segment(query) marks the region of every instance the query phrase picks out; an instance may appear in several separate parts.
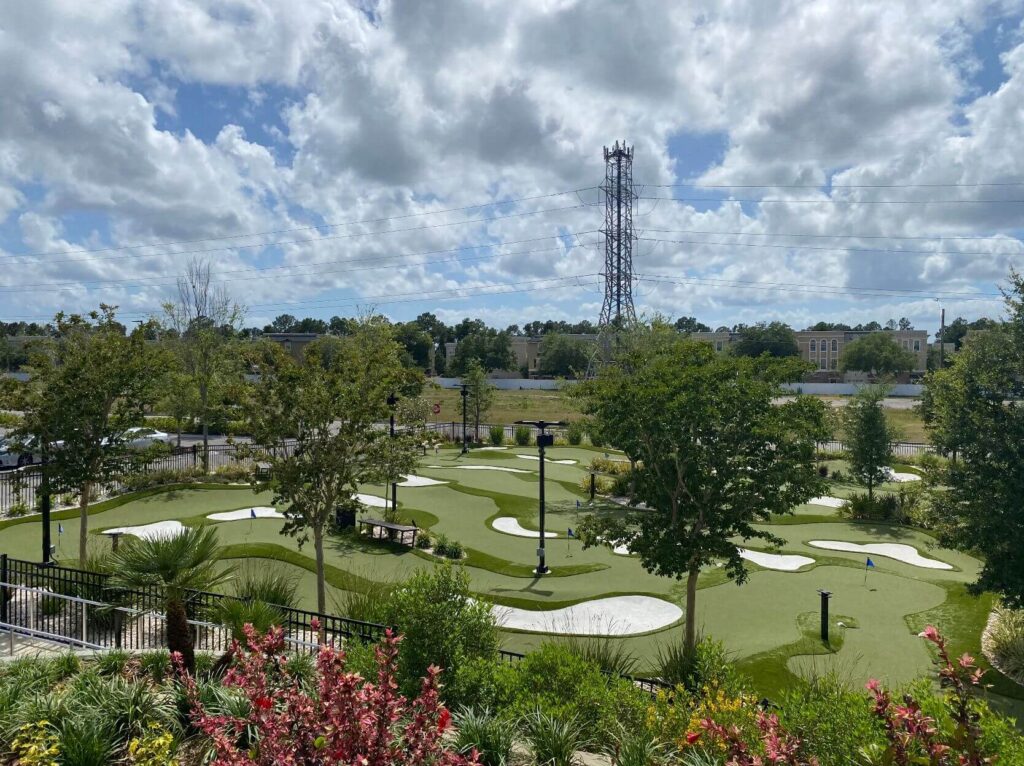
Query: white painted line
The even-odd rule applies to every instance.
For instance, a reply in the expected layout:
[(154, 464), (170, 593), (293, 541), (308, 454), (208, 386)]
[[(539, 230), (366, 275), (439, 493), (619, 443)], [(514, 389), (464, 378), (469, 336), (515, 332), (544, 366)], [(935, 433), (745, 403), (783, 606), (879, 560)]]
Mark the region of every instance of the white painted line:
[[(544, 461), (550, 464), (571, 465), (575, 465), (578, 461), (571, 459), (554, 460), (547, 458)], [(518, 454), (515, 456), (522, 459), (535, 461), (539, 461), (539, 456)]]
[(108, 535), (121, 534), (126, 534), (135, 536), (145, 540), (164, 539), (172, 538), (181, 534), (185, 528), (181, 522), (174, 520), (158, 522), (146, 525), (122, 527), (106, 530), (102, 534)]
[(232, 511), (209, 514), (206, 518), (216, 521), (235, 521), (248, 519), (252, 519), (255, 511), (255, 518), (269, 518), (282, 519), (287, 518), (273, 507), (258, 506), (259, 507), (241, 509)]
[[(507, 534), (522, 537), (526, 537), (539, 539), (540, 535), (540, 531), (530, 530), (522, 527), (516, 518), (512, 517), (498, 517), (492, 523), (492, 527), (497, 531)], [(557, 533), (545, 530), (545, 539), (558, 537)]]
[(888, 557), (915, 566), (923, 568), (942, 570), (952, 570), (952, 566), (944, 562), (922, 556), (917, 549), (909, 545), (890, 543), (860, 544), (839, 541), (823, 540), (811, 540), (808, 545), (823, 549)]
[(741, 548), (739, 552), (740, 557), (766, 568), (781, 571), (796, 571), (804, 566), (815, 563), (814, 558), (798, 555), (773, 554)]
[(682, 618), (684, 612), (676, 605), (664, 600), (647, 596), (621, 596), (593, 600), (561, 609), (538, 611), (496, 605), (491, 608), (500, 626), (506, 628), (555, 634), (625, 636), (656, 630), (672, 624)]

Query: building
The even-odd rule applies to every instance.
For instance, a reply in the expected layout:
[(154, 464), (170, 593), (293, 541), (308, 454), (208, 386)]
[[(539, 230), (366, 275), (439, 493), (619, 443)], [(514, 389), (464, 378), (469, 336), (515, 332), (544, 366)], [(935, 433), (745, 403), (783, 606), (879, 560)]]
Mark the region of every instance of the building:
[(320, 333), (289, 333), (265, 333), (260, 337), (268, 339), (281, 345), (297, 362), (301, 362), (304, 357), (305, 351), (308, 345), (322, 336)]
[[(839, 371), (839, 360), (845, 346), (871, 333), (871, 331), (840, 330), (824, 331), (805, 330), (794, 332), (801, 358), (815, 366), (817, 370), (806, 377), (807, 382), (861, 382), (867, 380), (867, 374), (860, 372), (843, 373)], [(887, 332), (905, 350), (915, 354), (916, 364), (909, 377), (913, 378), (923, 375), (927, 369), (928, 349), (928, 332), (923, 330), (896, 330)], [(717, 351), (723, 351), (740, 338), (736, 332), (693, 332), (690, 337), (711, 343)]]

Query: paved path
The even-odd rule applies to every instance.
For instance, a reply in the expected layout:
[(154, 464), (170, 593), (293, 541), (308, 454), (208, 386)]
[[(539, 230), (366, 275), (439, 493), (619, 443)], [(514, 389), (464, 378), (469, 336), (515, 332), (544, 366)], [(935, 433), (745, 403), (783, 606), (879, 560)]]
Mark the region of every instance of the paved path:
[(54, 655), (66, 653), (69, 649), (66, 644), (15, 634), (12, 651), (11, 637), (9, 633), (0, 630), (0, 662), (7, 660), (45, 655)]

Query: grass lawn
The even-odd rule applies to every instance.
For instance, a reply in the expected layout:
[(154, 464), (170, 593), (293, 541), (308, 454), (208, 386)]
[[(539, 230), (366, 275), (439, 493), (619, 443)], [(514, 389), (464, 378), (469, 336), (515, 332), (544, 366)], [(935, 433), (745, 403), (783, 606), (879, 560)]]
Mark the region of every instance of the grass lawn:
[[(558, 390), (545, 390), (525, 389), (523, 390), (495, 390), (494, 395), (494, 403), (484, 419), (485, 422), (506, 425), (522, 419), (542, 419), (551, 421), (580, 419), (580, 414), (572, 402)], [(422, 395), (433, 403), (438, 401), (441, 405), (441, 413), (433, 418), (440, 422), (461, 422), (462, 416), (460, 391), (456, 389), (433, 388), (428, 386)], [(481, 434), (481, 438), (486, 439), (486, 434)]]
[[(810, 556), (816, 562), (796, 572), (771, 571), (751, 564), (749, 581), (741, 587), (727, 580), (720, 567), (709, 567), (701, 576), (697, 619), (704, 633), (720, 640), (766, 694), (774, 694), (798, 675), (834, 669), (855, 684), (874, 676), (896, 684), (930, 672), (932, 658), (925, 643), (914, 634), (928, 621), (948, 632), (958, 650), (976, 651), (992, 599), (970, 596), (963, 586), (974, 579), (980, 562), (961, 553), (939, 549), (925, 532), (891, 525), (858, 523), (838, 518), (833, 508), (806, 505), (764, 527), (784, 540), (780, 553)], [(641, 594), (684, 604), (683, 583), (648, 574), (635, 557), (617, 555), (605, 548), (585, 550), (565, 534), (586, 511), (586, 495), (578, 488), (591, 459), (604, 451), (585, 447), (558, 447), (548, 451), (549, 459), (576, 462), (547, 464), (547, 529), (559, 535), (545, 543), (550, 576), (533, 576), (537, 539), (499, 533), (490, 525), (498, 517), (512, 517), (529, 530), (538, 528), (536, 448), (509, 447), (503, 450), (475, 450), (463, 457), (453, 448), (423, 457), (417, 473), (446, 483), (434, 486), (398, 488), (400, 511), (434, 534), (443, 533), (465, 545), (472, 588), (479, 597), (504, 605), (547, 610), (613, 595)], [(210, 523), (208, 513), (269, 504), (270, 496), (253, 494), (247, 487), (174, 490), (99, 506), (89, 521), (98, 547), (110, 544), (97, 533), (106, 528), (175, 519), (190, 525)], [(364, 593), (438, 563), (430, 554), (344, 535), (330, 538), (327, 548), (329, 602), (333, 611), (342, 611), (346, 591)], [(298, 573), (304, 606), (313, 606), (315, 589), (312, 550), (280, 534), (280, 519), (242, 520), (215, 524), (233, 562), (249, 559), (249, 566), (261, 566), (272, 559)], [(900, 542), (953, 566), (951, 570), (924, 569), (873, 554), (876, 567), (865, 575), (863, 554), (824, 550), (807, 545), (809, 540), (837, 540), (857, 543)], [(30, 517), (0, 526), (0, 551), (27, 560), (38, 556), (39, 519)], [(652, 670), (660, 646), (680, 640), (681, 628), (677, 623), (652, 633), (613, 639), (638, 657), (643, 672)], [(816, 638), (819, 589), (832, 591), (833, 644), (826, 647)], [(78, 523), (73, 512), (63, 519), (58, 555), (71, 560), (76, 554)], [(1013, 710), (1024, 697), (1024, 689), (996, 676), (992, 680), (1005, 708)], [(524, 652), (546, 639), (540, 634), (504, 631), (504, 645)], [(854, 487), (834, 484), (830, 494), (845, 497)], [(366, 486), (362, 492), (384, 496), (383, 487)], [(465, 465), (486, 466), (497, 470), (466, 470)]]

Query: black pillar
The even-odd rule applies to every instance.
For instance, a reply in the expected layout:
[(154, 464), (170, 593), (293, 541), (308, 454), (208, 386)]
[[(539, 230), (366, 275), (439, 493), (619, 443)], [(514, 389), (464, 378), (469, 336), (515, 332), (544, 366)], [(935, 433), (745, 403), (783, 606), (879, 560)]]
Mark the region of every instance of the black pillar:
[(821, 624), (821, 640), (827, 644), (829, 641), (829, 600), (832, 594), (828, 591), (824, 590), (819, 590), (820, 598)]
[(545, 449), (548, 439), (548, 435), (544, 433), (542, 424), (538, 433), (537, 440), (539, 451), (540, 470), (539, 505), (539, 518), (540, 534), (538, 552), (538, 566), (536, 572), (540, 574), (545, 574), (549, 571), (546, 565), (545, 548)]
[(462, 384), (461, 394), (462, 400), (462, 447), (461, 454), (465, 454), (468, 452), (467, 437), (467, 408), (468, 390), (466, 384)]

